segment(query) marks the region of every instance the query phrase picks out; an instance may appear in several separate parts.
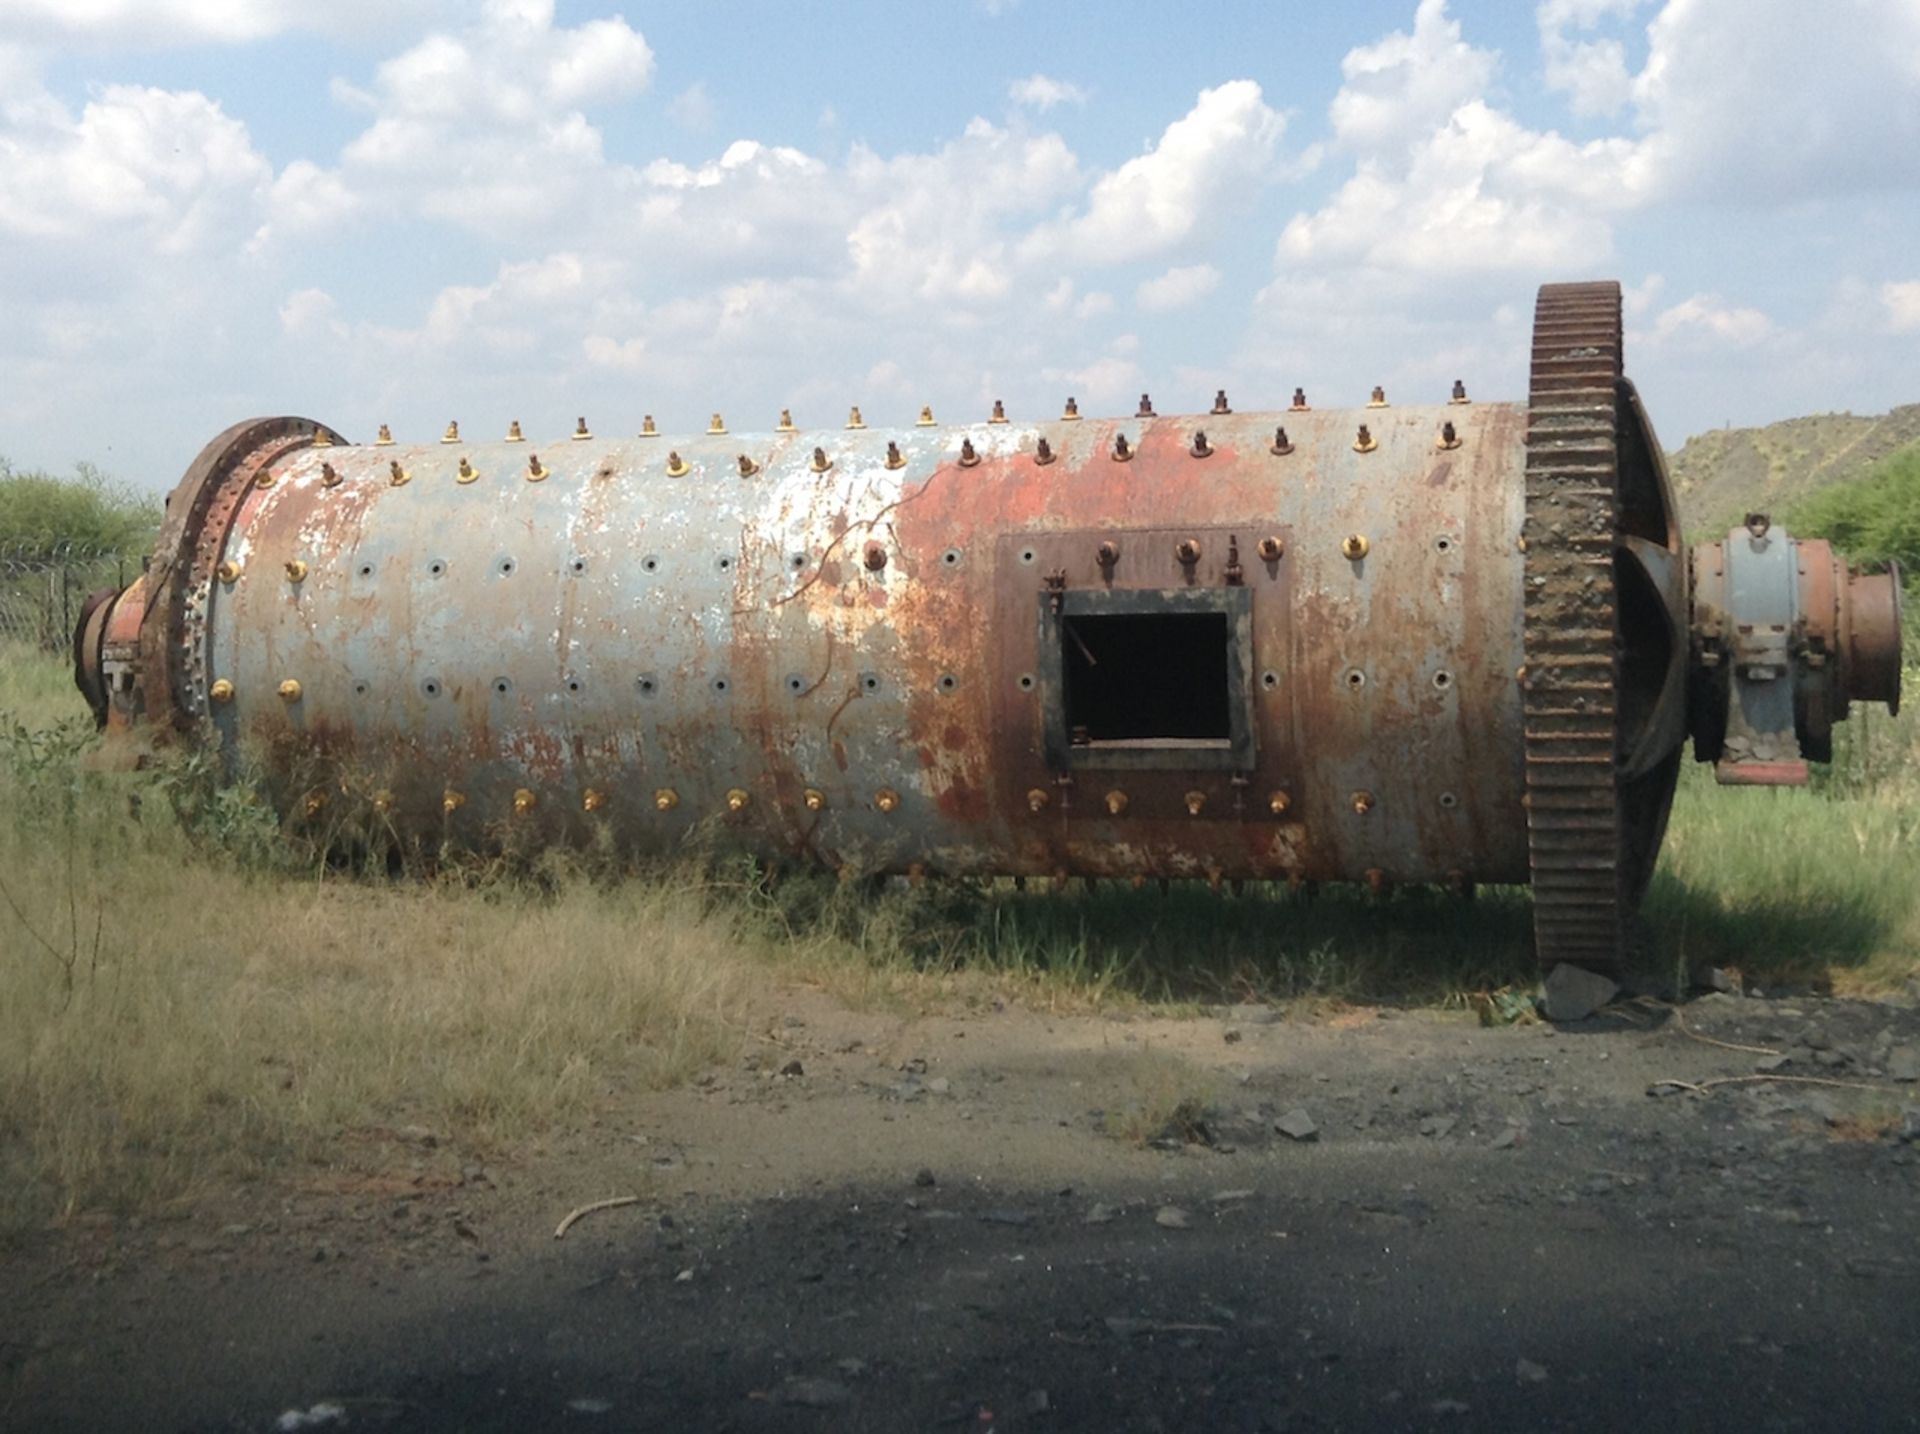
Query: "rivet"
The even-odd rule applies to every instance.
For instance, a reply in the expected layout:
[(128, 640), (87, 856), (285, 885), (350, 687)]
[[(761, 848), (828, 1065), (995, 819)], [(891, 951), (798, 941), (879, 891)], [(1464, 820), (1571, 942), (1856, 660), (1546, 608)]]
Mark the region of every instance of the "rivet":
[(639, 436), (646, 437), (658, 437), (659, 433), (654, 418), (651, 414), (643, 415), (643, 421)]
[(1232, 411), (1229, 405), (1225, 389), (1221, 389), (1216, 392), (1213, 405), (1212, 413), (1218, 415), (1229, 415)]
[(276, 480), (275, 473), (269, 468), (261, 471), (255, 478), (255, 486), (261, 489), (271, 488)]
[(1353, 811), (1359, 815), (1365, 815), (1370, 812), (1376, 802), (1372, 792), (1362, 790), (1353, 792), (1350, 800)]
[(1452, 450), (1460, 447), (1461, 443), (1454, 424), (1450, 421), (1443, 424), (1437, 443), (1437, 447), (1442, 450)]
[(846, 424), (846, 429), (857, 430), (866, 428), (859, 406), (851, 406), (849, 418)]
[(877, 809), (884, 813), (891, 813), (899, 806), (900, 798), (897, 792), (890, 788), (882, 788), (875, 794), (874, 803)]
[(691, 470), (676, 450), (670, 451), (666, 467), (667, 476), (676, 477), (683, 476)]
[(750, 803), (751, 799), (750, 795), (746, 790), (737, 787), (729, 789), (726, 795), (726, 803), (729, 811), (735, 813), (745, 810)]
[(1149, 394), (1143, 392), (1140, 397), (1136, 416), (1142, 418), (1156, 417)]
[(299, 700), (302, 694), (302, 685), (297, 679), (289, 678), (282, 681), (277, 688), (278, 695), (285, 701), (290, 703)]
[(1528, 668), (1523, 664), (1516, 669), (1515, 676), (1516, 682), (1524, 689), (1528, 684)]
[(1184, 802), (1190, 816), (1198, 817), (1202, 813), (1207, 801), (1206, 794), (1198, 790), (1190, 790), (1185, 793)]
[(1363, 534), (1351, 534), (1342, 540), (1341, 550), (1344, 556), (1351, 560), (1357, 561), (1367, 556), (1370, 549), (1369, 540)]
[(531, 811), (537, 804), (536, 794), (530, 789), (522, 787), (515, 790), (512, 805), (515, 815), (524, 815)]
[(1193, 436), (1190, 451), (1195, 458), (1203, 458), (1210, 457), (1214, 451), (1210, 445), (1205, 432), (1201, 430), (1196, 430)]
[(222, 678), (212, 683), (209, 690), (209, 696), (214, 703), (223, 705), (231, 701), (235, 692), (234, 684), (230, 680)]
[(969, 467), (977, 465), (980, 461), (979, 456), (972, 443), (970, 438), (963, 438), (958, 461), (959, 465), (963, 467)]
[(915, 426), (935, 426), (936, 422), (930, 406), (923, 406)]
[(1112, 454), (1114, 460), (1123, 462), (1130, 461), (1133, 455), (1125, 434), (1116, 434)]
[(391, 460), (390, 465), (390, 486), (397, 487), (402, 486), (410, 481), (411, 475), (397, 460)]
[(1284, 427), (1276, 427), (1273, 443), (1270, 447), (1270, 452), (1277, 456), (1287, 456), (1295, 451), (1294, 445), (1290, 442)]
[(1383, 408), (1388, 406), (1383, 386), (1375, 385), (1373, 389), (1367, 406), (1371, 408)]
[(538, 482), (543, 480), (549, 475), (549, 471), (542, 465), (537, 453), (530, 453), (526, 478), (530, 482)]
[(1309, 406), (1303, 387), (1295, 387), (1290, 406), (1290, 411), (1309, 411)]
[(1125, 811), (1129, 803), (1128, 795), (1124, 791), (1116, 789), (1105, 793), (1104, 802), (1110, 815), (1119, 816)]
[(1290, 808), (1291, 804), (1290, 794), (1284, 790), (1275, 790), (1270, 795), (1268, 804), (1270, 812), (1276, 816), (1284, 815)]
[(284, 569), (288, 581), (292, 583), (300, 583), (308, 573), (308, 565), (302, 560), (295, 559), (285, 562)]
[(1043, 436), (1037, 440), (1035, 452), (1035, 463), (1041, 466), (1045, 466), (1054, 462), (1056, 457), (1048, 440)]
[(450, 815), (464, 805), (466, 800), (463, 794), (450, 788), (443, 792), (442, 805), (443, 814)]
[(997, 399), (993, 403), (992, 410), (988, 422), (996, 424), (1004, 424), (1008, 422), (1002, 399)]
[(394, 441), (389, 424), (382, 423), (379, 426), (375, 442), (376, 446), (391, 446)]
[(831, 465), (822, 447), (815, 447), (812, 454), (811, 465), (812, 472), (820, 473), (828, 472)]
[(737, 460), (739, 476), (743, 478), (751, 478), (760, 471), (759, 466), (749, 455), (741, 454)]
[(1048, 805), (1051, 799), (1050, 793), (1045, 789), (1036, 787), (1029, 790), (1027, 794), (1027, 801), (1031, 812), (1038, 813), (1044, 810)]
[(1199, 561), (1202, 551), (1201, 545), (1197, 540), (1189, 538), (1180, 541), (1176, 544), (1175, 555), (1178, 562), (1183, 566), (1193, 566)]
[(328, 802), (327, 794), (320, 791), (315, 791), (307, 794), (304, 800), (303, 805), (305, 815), (310, 818), (316, 816), (325, 809)]
[(510, 422), (505, 441), (512, 442), (525, 441), (520, 422), (516, 419)]
[(1278, 536), (1268, 536), (1261, 539), (1258, 544), (1257, 550), (1262, 560), (1268, 562), (1275, 562), (1284, 556), (1284, 543)]
[(463, 455), (459, 462), (457, 477), (457, 482), (463, 484), (469, 484), (475, 481), (479, 475), (472, 466), (467, 456)]
[(1470, 402), (1463, 380), (1456, 379), (1453, 384), (1450, 402), (1454, 404), (1466, 404)]
[(890, 470), (896, 470), (906, 466), (906, 460), (900, 451), (897, 442), (889, 441), (885, 461), (885, 467)]
[(1100, 543), (1096, 552), (1096, 560), (1100, 568), (1110, 570), (1116, 566), (1120, 557), (1120, 551), (1117, 543), (1111, 540), (1107, 540)]
[(724, 434), (727, 430), (722, 415), (716, 411), (711, 416), (707, 432), (711, 435)]
[(592, 435), (588, 427), (587, 421), (584, 416), (578, 416), (576, 426), (571, 438), (576, 441), (585, 441), (590, 439)]
[(340, 474), (336, 471), (331, 463), (322, 463), (322, 487), (331, 488), (338, 486), (344, 481)]
[(663, 787), (655, 791), (653, 800), (657, 810), (664, 812), (673, 810), (680, 803), (677, 793), (674, 789)]
[(441, 439), (442, 444), (457, 444), (460, 440), (458, 425), (457, 421), (450, 421)]
[(878, 572), (885, 568), (888, 560), (886, 550), (883, 545), (876, 541), (868, 541), (865, 545), (863, 555), (864, 566), (871, 572)]
[(827, 799), (824, 793), (818, 789), (808, 788), (803, 795), (803, 803), (807, 810), (815, 812), (823, 810), (827, 804)]
[(589, 787), (583, 792), (582, 801), (583, 810), (588, 813), (593, 813), (604, 807), (607, 799), (605, 794), (597, 789)]
[(232, 559), (221, 562), (216, 570), (216, 575), (223, 584), (230, 584), (236, 582), (243, 572), (243, 566), (237, 561)]
[(780, 412), (780, 416), (776, 431), (783, 432), (791, 432), (796, 431), (795, 425), (791, 416), (790, 410), (783, 408)]
[(1356, 438), (1352, 446), (1354, 451), (1360, 453), (1370, 453), (1378, 447), (1377, 441), (1371, 434), (1367, 425), (1361, 424), (1358, 429)]
[(378, 815), (385, 815), (390, 811), (394, 803), (394, 794), (390, 791), (383, 788), (373, 793), (371, 803), (374, 812)]
[(1081, 417), (1075, 397), (1069, 396), (1066, 400), (1062, 416), (1063, 421), (1078, 421)]
[(333, 440), (324, 428), (316, 426), (311, 442), (312, 447), (328, 447), (333, 446)]

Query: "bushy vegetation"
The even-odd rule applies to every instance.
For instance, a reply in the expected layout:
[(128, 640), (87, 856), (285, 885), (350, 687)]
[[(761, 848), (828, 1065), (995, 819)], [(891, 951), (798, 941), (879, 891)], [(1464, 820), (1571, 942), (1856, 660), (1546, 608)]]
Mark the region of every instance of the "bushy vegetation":
[(30, 560), (50, 560), (66, 552), (125, 553), (144, 549), (161, 519), (160, 501), (106, 477), (91, 465), (79, 464), (74, 476), (65, 478), (38, 472), (18, 472), (0, 456), (0, 556)]
[(1789, 530), (1798, 535), (1824, 537), (1854, 560), (1882, 568), (1891, 560), (1900, 563), (1909, 594), (1920, 594), (1920, 445), (1914, 445), (1886, 458), (1858, 480), (1824, 489), (1796, 506), (1788, 517)]

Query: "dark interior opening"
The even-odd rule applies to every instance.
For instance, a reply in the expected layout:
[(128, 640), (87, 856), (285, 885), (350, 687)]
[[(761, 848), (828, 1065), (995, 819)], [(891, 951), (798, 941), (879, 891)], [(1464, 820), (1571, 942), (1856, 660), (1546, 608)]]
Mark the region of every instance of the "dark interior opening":
[(1066, 722), (1071, 741), (1105, 743), (1226, 745), (1230, 740), (1229, 616), (1223, 612), (1073, 615), (1063, 621), (1062, 650)]

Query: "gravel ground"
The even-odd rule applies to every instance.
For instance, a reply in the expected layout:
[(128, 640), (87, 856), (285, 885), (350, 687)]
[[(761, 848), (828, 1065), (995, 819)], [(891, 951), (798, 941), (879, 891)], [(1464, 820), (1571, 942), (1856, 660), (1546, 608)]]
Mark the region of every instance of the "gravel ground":
[[(593, 1127), (523, 1149), (475, 1154), (416, 1127), (354, 1133), (335, 1168), (212, 1196), (166, 1220), (84, 1220), (13, 1250), (0, 1265), (0, 1427), (23, 1429), (1271, 1430), (1325, 1428), (1904, 1428), (1920, 1426), (1920, 1013), (1910, 1004), (1710, 995), (1683, 1010), (1624, 1000), (1579, 1023), (1482, 1028), (1472, 1017), (1372, 1010), (1311, 1019), (1253, 1006), (1188, 1020), (1058, 1017), (1016, 1009), (917, 1020), (846, 1011), (811, 993), (790, 993), (734, 1066), (665, 1096), (610, 1091)], [(582, 1216), (557, 1240), (555, 1224), (583, 1203), (638, 1197)]]

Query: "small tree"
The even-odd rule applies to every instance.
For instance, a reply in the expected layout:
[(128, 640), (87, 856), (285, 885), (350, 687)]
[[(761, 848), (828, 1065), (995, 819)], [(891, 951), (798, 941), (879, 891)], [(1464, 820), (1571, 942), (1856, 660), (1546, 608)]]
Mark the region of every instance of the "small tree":
[(74, 477), (62, 478), (39, 472), (16, 472), (4, 458), (0, 458), (0, 557), (31, 562), (55, 560), (68, 553), (101, 554), (131, 553), (145, 548), (161, 518), (159, 501), (110, 479), (89, 464), (78, 464)]
[(1850, 558), (1882, 568), (1890, 560), (1899, 562), (1909, 593), (1920, 597), (1920, 443), (1889, 455), (1857, 480), (1822, 491), (1803, 501), (1789, 514), (1788, 527), (1797, 535), (1826, 538)]

